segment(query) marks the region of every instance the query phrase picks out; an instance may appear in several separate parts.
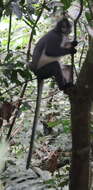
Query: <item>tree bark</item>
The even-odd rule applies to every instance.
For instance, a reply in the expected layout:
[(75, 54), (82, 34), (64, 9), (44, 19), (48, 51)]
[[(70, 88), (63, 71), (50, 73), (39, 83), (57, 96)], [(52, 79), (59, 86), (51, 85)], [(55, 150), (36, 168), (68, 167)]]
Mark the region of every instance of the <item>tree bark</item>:
[(74, 89), (73, 90), (71, 94), (70, 92), (69, 98), (70, 96), (71, 110), (71, 121), (72, 139), (72, 159), (71, 164), (70, 183), (70, 190), (89, 190), (89, 162), (90, 142), (89, 126), (90, 122), (90, 112), (91, 104), (93, 93), (93, 39), (90, 38), (89, 43), (89, 50), (88, 50), (86, 58), (82, 68), (78, 79)]
[(89, 178), (89, 152), (90, 148), (89, 127), (89, 118), (90, 104), (91, 106), (90, 101), (87, 97), (87, 99), (81, 98), (83, 97), (78, 98), (79, 94), (77, 91), (77, 95), (76, 98), (72, 101), (71, 102), (71, 109), (72, 133), (72, 158), (71, 171), (71, 175), (70, 190), (88, 190)]

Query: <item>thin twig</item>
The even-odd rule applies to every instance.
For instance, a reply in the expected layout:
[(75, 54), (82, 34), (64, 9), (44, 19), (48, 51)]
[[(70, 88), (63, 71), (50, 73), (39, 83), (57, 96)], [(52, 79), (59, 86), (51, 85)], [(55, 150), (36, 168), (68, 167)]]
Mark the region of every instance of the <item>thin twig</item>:
[(79, 61), (79, 68), (81, 65), (81, 63), (84, 51), (85, 47), (85, 42), (84, 42), (81, 53)]
[(32, 28), (32, 30), (30, 36), (28, 47), (27, 54), (27, 62), (29, 60), (31, 48), (31, 43), (32, 41), (35, 28), (36, 27), (39, 20), (43, 12), (45, 5), (46, 1), (45, 3), (45, 0), (44, 1), (42, 5), (42, 7), (40, 13), (37, 18)]
[(16, 120), (19, 109), (22, 102), (22, 99), (24, 95), (27, 85), (27, 82), (26, 82), (21, 93), (17, 107), (17, 109), (16, 110), (11, 124), (9, 130), (6, 140), (9, 140), (13, 126), (14, 126), (15, 120)]
[(10, 44), (11, 36), (11, 32), (12, 20), (12, 11), (10, 14), (9, 26), (8, 37), (7, 50), (8, 54), (10, 50)]
[[(88, 5), (89, 9), (92, 19), (93, 19), (93, 11), (90, 4), (89, 0), (87, 0)], [(93, 6), (93, 5), (92, 4), (92, 6)]]
[[(25, 82), (26, 81), (19, 83), (21, 84), (15, 85), (12, 87), (8, 89), (2, 93), (0, 93), (0, 97), (1, 96), (7, 93), (15, 88), (19, 86), (22, 86)], [(29, 79), (29, 81), (30, 81), (30, 80)]]
[[(2, 93), (0, 93), (0, 97), (5, 94), (17, 87), (19, 86), (23, 86), (21, 85), (25, 84), (26, 81), (22, 82), (20, 84), (16, 85), (15, 85), (12, 87), (6, 90)], [(30, 82), (37, 79), (35, 78), (31, 79), (33, 80), (27, 80), (27, 82)]]
[(28, 20), (27, 22), (24, 18), (23, 20), (31, 29), (32, 27), (32, 25), (28, 23)]

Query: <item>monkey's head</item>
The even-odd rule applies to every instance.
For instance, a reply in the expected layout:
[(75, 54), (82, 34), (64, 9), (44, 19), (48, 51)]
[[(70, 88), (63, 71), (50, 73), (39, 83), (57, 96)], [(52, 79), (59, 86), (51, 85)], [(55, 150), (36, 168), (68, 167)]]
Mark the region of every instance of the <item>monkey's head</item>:
[(55, 28), (57, 29), (55, 30), (66, 35), (69, 35), (67, 34), (71, 33), (72, 26), (68, 19), (66, 17), (62, 17), (64, 18), (59, 21), (58, 22)]

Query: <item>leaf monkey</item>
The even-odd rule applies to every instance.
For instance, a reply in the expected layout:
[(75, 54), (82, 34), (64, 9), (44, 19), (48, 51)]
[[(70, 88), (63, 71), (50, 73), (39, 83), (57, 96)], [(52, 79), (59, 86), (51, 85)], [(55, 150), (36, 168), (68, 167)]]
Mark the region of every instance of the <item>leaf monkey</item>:
[(59, 62), (60, 57), (70, 54), (75, 54), (76, 52), (75, 45), (76, 47), (77, 43), (76, 41), (70, 42), (68, 37), (71, 32), (71, 28), (72, 28), (71, 24), (67, 18), (65, 17), (63, 17), (57, 24), (54, 29), (53, 29), (50, 31), (39, 40), (35, 47), (32, 58), (32, 62), (29, 65), (30, 68), (34, 73), (37, 77), (38, 90), (37, 95), (36, 107), (35, 111), (35, 115), (33, 124), (31, 140), (30, 145), (29, 153), (27, 161), (27, 167), (26, 165), (27, 170), (29, 168), (29, 164), (32, 156), (33, 142), (34, 142), (35, 130), (36, 128), (39, 115), (40, 104), (41, 100), (42, 91), (44, 80), (45, 79), (52, 77), (55, 77), (55, 79), (60, 90), (64, 90), (71, 86), (72, 85), (71, 74), (71, 66), (66, 65), (66, 66), (63, 67), (66, 69), (61, 68), (61, 66)]

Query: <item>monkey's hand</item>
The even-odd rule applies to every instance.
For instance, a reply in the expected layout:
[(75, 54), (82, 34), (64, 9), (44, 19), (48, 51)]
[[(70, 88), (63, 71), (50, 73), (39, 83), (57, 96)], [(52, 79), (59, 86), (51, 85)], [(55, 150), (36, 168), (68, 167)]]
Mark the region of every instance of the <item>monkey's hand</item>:
[(77, 45), (78, 43), (75, 39), (72, 43), (72, 47), (78, 46)]
[(78, 51), (74, 48), (71, 48), (70, 52), (72, 53), (70, 54), (74, 54)]

